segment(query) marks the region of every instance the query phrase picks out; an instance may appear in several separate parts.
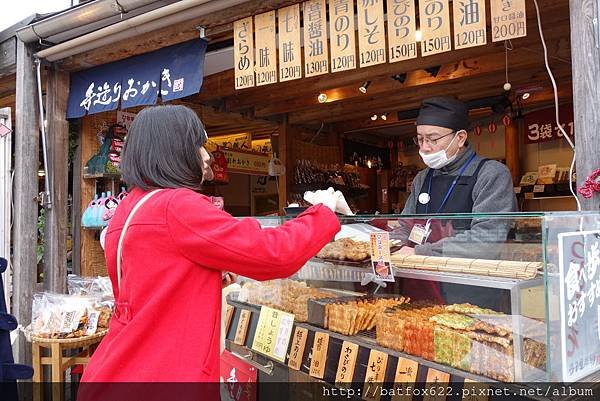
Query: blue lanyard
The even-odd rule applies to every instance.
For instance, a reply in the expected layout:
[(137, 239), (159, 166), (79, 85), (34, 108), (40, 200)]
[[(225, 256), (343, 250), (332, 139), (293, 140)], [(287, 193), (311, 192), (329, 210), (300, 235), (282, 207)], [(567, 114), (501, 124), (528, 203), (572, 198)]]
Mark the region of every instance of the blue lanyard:
[[(443, 200), (442, 204), (441, 204), (436, 213), (438, 214), (443, 210), (458, 182), (462, 175), (466, 169), (476, 157), (474, 153), (461, 169), (456, 177), (453, 181)], [(431, 195), (432, 183), (433, 175), (434, 171), (432, 170), (429, 178), (428, 189), (428, 194)], [(428, 215), (429, 201), (426, 206), (426, 213)]]

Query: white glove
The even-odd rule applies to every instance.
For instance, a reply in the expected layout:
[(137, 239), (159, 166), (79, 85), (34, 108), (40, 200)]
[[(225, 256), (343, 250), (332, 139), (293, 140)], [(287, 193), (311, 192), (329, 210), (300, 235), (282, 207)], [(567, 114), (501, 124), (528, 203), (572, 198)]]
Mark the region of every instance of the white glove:
[(313, 205), (321, 203), (330, 208), (333, 212), (337, 212), (346, 215), (351, 215), (352, 213), (343, 195), (340, 191), (334, 191), (331, 187), (326, 190), (311, 191), (307, 191), (304, 195), (304, 199), (309, 203)]

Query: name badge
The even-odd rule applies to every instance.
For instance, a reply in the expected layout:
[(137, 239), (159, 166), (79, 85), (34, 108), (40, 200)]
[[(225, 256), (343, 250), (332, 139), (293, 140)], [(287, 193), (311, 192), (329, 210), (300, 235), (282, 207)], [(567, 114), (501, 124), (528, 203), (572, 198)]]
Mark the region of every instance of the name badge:
[(423, 245), (427, 240), (431, 232), (431, 231), (427, 226), (425, 227), (421, 225), (414, 225), (409, 236), (409, 241), (410, 241), (418, 245)]
[(418, 199), (419, 203), (425, 205), (429, 203), (431, 199), (429, 194), (424, 192), (419, 194)]

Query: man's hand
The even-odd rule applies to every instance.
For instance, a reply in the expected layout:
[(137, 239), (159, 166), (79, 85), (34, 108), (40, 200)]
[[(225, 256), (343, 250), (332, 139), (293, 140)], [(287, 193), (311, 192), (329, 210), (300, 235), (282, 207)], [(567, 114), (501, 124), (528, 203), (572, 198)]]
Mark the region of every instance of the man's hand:
[(222, 288), (224, 288), (230, 285), (236, 281), (237, 277), (238, 276), (234, 274), (228, 272), (224, 274), (222, 280)]

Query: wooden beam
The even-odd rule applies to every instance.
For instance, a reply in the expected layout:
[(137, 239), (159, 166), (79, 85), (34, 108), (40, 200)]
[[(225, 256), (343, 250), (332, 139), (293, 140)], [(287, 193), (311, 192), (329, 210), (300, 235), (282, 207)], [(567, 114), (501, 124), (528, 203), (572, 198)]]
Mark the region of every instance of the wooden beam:
[[(570, 8), (573, 69), (574, 122), (576, 127), (576, 155), (577, 183), (580, 187), (593, 170), (600, 168), (600, 143), (598, 139), (598, 127), (600, 123), (600, 67), (597, 62), (600, 58), (600, 53), (598, 40), (595, 34), (594, 22), (597, 17), (596, 1), (588, 0), (570, 0)], [(593, 210), (598, 211), (600, 207), (600, 194), (596, 193), (590, 200), (579, 196), (584, 210)]]
[(51, 197), (52, 203), (51, 208), (46, 209), (44, 268), (44, 289), (55, 292), (62, 293), (66, 292), (67, 261), (66, 254), (68, 199), (68, 154), (69, 142), (68, 123), (66, 119), (67, 102), (69, 90), (69, 74), (65, 72), (52, 68), (47, 75), (46, 109), (48, 154), (48, 170), (51, 188)]
[[(32, 303), (32, 297), (37, 279), (37, 251), (38, 183), (39, 121), (36, 103), (37, 96), (33, 57), (34, 49), (18, 40), (17, 47), (16, 105), (15, 166), (14, 197), (13, 259), (14, 283), (14, 313), (21, 325), (26, 326), (31, 323)], [(27, 364), (31, 363), (31, 345), (25, 340), (24, 336), (19, 336), (14, 350), (17, 362)]]

